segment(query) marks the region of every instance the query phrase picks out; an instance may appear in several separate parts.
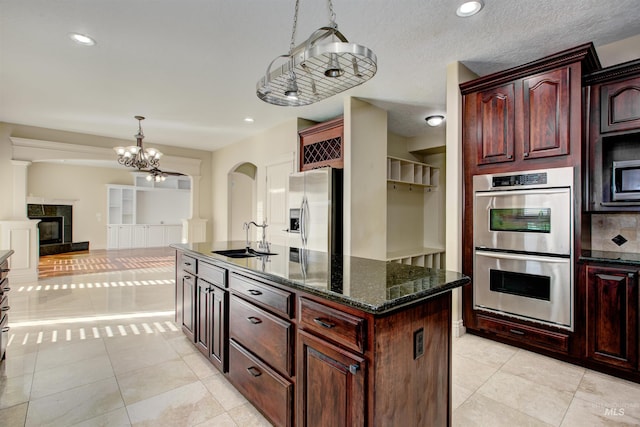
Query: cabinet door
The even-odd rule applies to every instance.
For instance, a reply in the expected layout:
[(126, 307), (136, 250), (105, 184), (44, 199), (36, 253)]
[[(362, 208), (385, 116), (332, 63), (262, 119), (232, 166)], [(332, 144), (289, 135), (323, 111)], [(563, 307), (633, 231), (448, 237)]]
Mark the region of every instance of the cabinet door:
[(344, 427), (364, 426), (366, 417), (365, 413), (366, 403), (365, 385), (366, 367), (365, 360), (361, 357), (345, 351), (305, 332), (299, 330), (298, 334), (297, 401), (297, 426), (325, 426)]
[(638, 347), (638, 330), (637, 326), (638, 308), (638, 274), (636, 270), (606, 267), (587, 266), (587, 357), (615, 366), (630, 368), (636, 367)]
[[(524, 127), (523, 142), (523, 155), (524, 159), (548, 157), (569, 154), (570, 132), (570, 79), (569, 66), (523, 79), (523, 123)], [(579, 106), (573, 114), (581, 114)]]
[(119, 225), (118, 228), (118, 249), (127, 249), (132, 247), (132, 227), (128, 225)]
[(142, 248), (146, 247), (146, 243), (147, 227), (144, 225), (135, 225), (131, 227), (133, 231), (132, 247), (137, 248)]
[(181, 320), (183, 332), (193, 341), (194, 340), (195, 306), (196, 294), (195, 277), (190, 274), (191, 273), (182, 272), (181, 284), (182, 288), (182, 316)]
[(118, 249), (119, 246), (118, 241), (118, 228), (120, 228), (116, 225), (109, 225), (111, 226), (107, 226), (107, 249)]
[(636, 129), (640, 129), (640, 77), (619, 82), (601, 85), (601, 92), (600, 103), (601, 107), (600, 132), (603, 133), (614, 131), (623, 131)]
[(515, 98), (514, 82), (478, 93), (476, 98), (477, 116), (476, 136), (477, 140), (477, 164), (488, 164), (514, 161), (515, 127)]
[(147, 247), (158, 247), (165, 246), (165, 239), (164, 235), (165, 231), (165, 225), (149, 225), (147, 228)]
[(211, 307), (210, 311), (211, 315), (211, 333), (210, 358), (215, 365), (223, 372), (227, 372), (227, 363), (228, 343), (227, 338), (228, 322), (227, 303), (228, 292), (214, 286), (212, 286), (213, 290), (210, 296)]
[(197, 294), (196, 292), (195, 335), (195, 342), (198, 349), (209, 358), (210, 352), (211, 331), (210, 327), (211, 323), (210, 310), (210, 294), (213, 290), (214, 286), (205, 281), (198, 279), (196, 282)]

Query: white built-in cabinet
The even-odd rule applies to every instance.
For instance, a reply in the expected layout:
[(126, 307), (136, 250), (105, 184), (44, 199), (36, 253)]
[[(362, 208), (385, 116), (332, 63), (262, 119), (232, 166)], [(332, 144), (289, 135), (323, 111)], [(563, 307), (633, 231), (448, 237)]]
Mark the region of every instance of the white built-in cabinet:
[(424, 247), (425, 228), (433, 226), (430, 216), (431, 212), (437, 212), (441, 209), (431, 210), (427, 199), (434, 196), (429, 193), (437, 191), (440, 181), (440, 167), (426, 163), (387, 155), (387, 261), (410, 265), (440, 269), (445, 267), (445, 258), (444, 247)]
[(107, 185), (107, 249), (120, 249), (158, 247), (167, 246), (172, 243), (180, 243), (182, 239), (182, 219), (190, 218), (190, 178), (185, 176), (169, 177), (163, 182), (146, 181), (145, 175), (135, 174), (133, 186), (121, 185)]

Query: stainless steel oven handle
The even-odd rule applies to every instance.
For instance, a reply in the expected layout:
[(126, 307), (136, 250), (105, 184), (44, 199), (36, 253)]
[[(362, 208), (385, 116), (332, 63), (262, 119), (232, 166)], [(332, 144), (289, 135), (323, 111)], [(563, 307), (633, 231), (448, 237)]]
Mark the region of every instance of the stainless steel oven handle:
[(492, 252), (479, 250), (475, 250), (475, 255), (489, 257), (499, 259), (507, 259), (523, 261), (532, 261), (554, 263), (568, 263), (571, 261), (570, 258), (557, 257), (552, 257), (539, 255), (525, 254), (521, 254), (501, 252)]
[(545, 189), (543, 188), (539, 189), (517, 190), (502, 190), (476, 191), (475, 194), (476, 197), (486, 197), (503, 196), (524, 195), (555, 194), (569, 193), (570, 189), (569, 187), (562, 187), (558, 188)]

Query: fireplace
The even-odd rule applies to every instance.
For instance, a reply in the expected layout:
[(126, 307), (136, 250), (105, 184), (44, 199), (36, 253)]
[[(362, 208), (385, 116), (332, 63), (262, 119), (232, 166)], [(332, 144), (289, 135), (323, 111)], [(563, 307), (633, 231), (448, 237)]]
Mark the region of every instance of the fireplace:
[(40, 245), (63, 243), (64, 239), (64, 218), (61, 216), (47, 216), (43, 217), (31, 217), (31, 219), (39, 219), (38, 227), (39, 233), (39, 239)]

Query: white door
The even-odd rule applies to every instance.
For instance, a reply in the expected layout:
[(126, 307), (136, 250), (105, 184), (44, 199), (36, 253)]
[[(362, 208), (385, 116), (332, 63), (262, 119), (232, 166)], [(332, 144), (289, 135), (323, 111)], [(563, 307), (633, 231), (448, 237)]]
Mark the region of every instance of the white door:
[(286, 231), (289, 227), (288, 220), (288, 183), (289, 175), (293, 172), (294, 168), (293, 153), (288, 159), (275, 163), (266, 166), (265, 171), (266, 184), (265, 211), (264, 218), (266, 218), (268, 226), (266, 231), (267, 235), (267, 241), (273, 244), (286, 246), (288, 243), (288, 232)]

